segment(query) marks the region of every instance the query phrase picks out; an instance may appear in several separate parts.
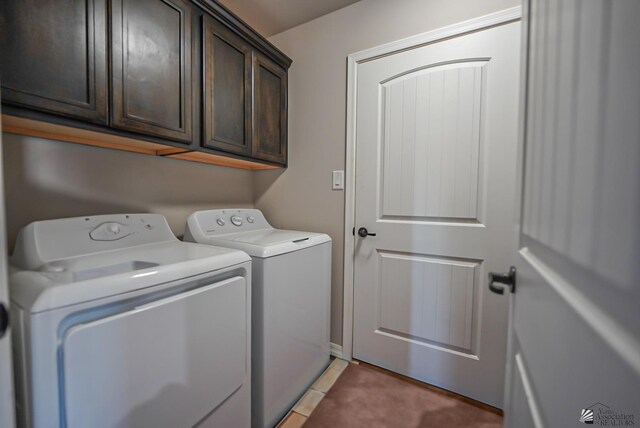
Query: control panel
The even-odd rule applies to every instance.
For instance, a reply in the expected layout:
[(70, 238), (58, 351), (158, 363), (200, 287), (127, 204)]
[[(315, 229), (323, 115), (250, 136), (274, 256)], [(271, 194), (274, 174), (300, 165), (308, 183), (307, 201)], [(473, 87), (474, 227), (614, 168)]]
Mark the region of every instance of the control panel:
[(213, 236), (239, 232), (270, 228), (272, 227), (266, 220), (261, 211), (256, 209), (222, 209), (220, 210), (214, 210), (200, 211), (193, 214), (201, 230), (208, 236)]
[(16, 242), (14, 254), (11, 259), (11, 264), (24, 269), (34, 269), (45, 263), (66, 258), (139, 245), (176, 240), (164, 217), (158, 214), (116, 214), (41, 221), (32, 223), (21, 230)]

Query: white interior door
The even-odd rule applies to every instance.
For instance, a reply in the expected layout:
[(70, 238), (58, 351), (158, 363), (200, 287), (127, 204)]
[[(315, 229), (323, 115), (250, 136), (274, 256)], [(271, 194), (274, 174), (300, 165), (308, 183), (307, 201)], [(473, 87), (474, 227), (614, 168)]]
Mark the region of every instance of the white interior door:
[(502, 408), (508, 313), (508, 299), (488, 292), (485, 279), (488, 271), (508, 269), (512, 255), (514, 210), (516, 205), (516, 165), (520, 47), (520, 23), (514, 22), (408, 50), (358, 65), (356, 107), (356, 232), (363, 226), (376, 236), (356, 237), (354, 264), (354, 302), (353, 357), (468, 396)]
[[(10, 330), (2, 328), (7, 320), (3, 318), (8, 316), (9, 306), (8, 283), (7, 259), (5, 221), (3, 171), (2, 164), (2, 134), (0, 131), (0, 307), (0, 325), (0, 358), (0, 427), (12, 427), (15, 425), (14, 412), (14, 387), (12, 365), (12, 351)], [(0, 130), (1, 128), (1, 118), (0, 120)]]
[(633, 0), (602, 1), (560, 0), (530, 0), (526, 8), (524, 26), (528, 29), (527, 94), (525, 99), (524, 160), (519, 246), (516, 257), (517, 283), (513, 299), (506, 423), (510, 427), (579, 427), (581, 422), (607, 426), (638, 426), (640, 415), (640, 309), (640, 136), (640, 2)]

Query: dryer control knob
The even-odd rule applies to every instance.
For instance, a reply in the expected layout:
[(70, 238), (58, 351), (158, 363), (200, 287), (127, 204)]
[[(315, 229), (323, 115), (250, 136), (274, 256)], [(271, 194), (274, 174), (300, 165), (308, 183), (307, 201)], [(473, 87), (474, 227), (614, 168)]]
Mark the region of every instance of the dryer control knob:
[(233, 215), (230, 219), (233, 225), (234, 224), (236, 226), (241, 226), (243, 222), (243, 218), (237, 215)]
[(247, 216), (247, 219), (246, 219), (248, 223), (254, 223), (254, 218), (251, 216)]
[(219, 226), (223, 226), (225, 225), (225, 221), (223, 219), (219, 218), (216, 221)]

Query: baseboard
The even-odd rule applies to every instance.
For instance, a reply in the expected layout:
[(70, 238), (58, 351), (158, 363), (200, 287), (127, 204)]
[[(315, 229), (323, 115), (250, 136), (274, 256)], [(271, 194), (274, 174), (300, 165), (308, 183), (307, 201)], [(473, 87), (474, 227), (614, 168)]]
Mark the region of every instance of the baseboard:
[(342, 346), (338, 345), (334, 343), (330, 343), (330, 355), (335, 357), (338, 358), (343, 359), (343, 355)]

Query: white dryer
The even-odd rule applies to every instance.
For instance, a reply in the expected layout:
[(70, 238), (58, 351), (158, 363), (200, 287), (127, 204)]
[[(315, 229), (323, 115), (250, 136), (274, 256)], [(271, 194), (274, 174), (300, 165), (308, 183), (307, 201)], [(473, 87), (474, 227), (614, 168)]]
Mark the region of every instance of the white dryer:
[(17, 401), (21, 426), (82, 428), (115, 427), (190, 427), (198, 424), (208, 427), (250, 427), (250, 259), (244, 252), (180, 242), (171, 232), (163, 216), (154, 214), (122, 214), (33, 222), (20, 231), (12, 258), (11, 291)]
[(242, 250), (252, 256), (252, 308), (253, 353), (252, 424), (254, 428), (274, 427), (329, 364), (330, 350), (329, 336), (331, 269), (331, 238), (325, 234), (274, 229), (258, 209), (227, 209), (195, 212), (188, 219), (184, 240)]

